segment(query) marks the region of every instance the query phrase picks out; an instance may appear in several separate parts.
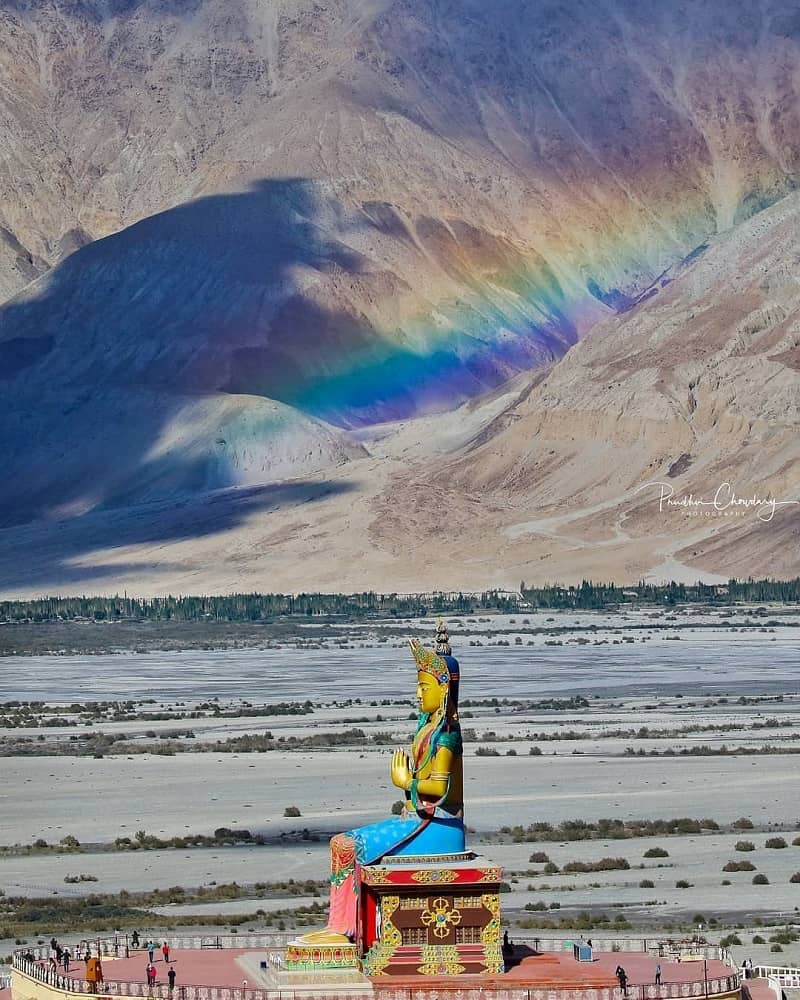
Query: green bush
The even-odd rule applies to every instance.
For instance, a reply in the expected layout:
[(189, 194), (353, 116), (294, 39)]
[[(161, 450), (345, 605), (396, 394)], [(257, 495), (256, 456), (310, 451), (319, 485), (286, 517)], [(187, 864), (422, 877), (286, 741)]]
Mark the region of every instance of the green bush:
[(543, 851), (536, 851), (531, 854), (529, 858), (529, 863), (544, 864), (548, 863), (550, 860), (549, 856)]
[(782, 849), (787, 847), (787, 841), (782, 837), (771, 837), (766, 840), (765, 845), (766, 848), (775, 849)]
[(732, 825), (733, 829), (742, 830), (748, 830), (753, 829), (754, 825), (750, 819), (746, 817), (741, 817), (734, 821)]
[(783, 951), (782, 945), (776, 943), (771, 945), (770, 952), (775, 953), (779, 953)]
[(762, 944), (766, 943), (764, 938), (760, 935), (754, 935), (752, 939), (752, 944)]
[[(547, 875), (559, 873), (559, 867), (551, 861), (545, 864), (543, 871)], [(800, 881), (800, 877), (798, 877), (798, 881)]]
[(753, 842), (741, 840), (736, 843), (734, 849), (738, 852), (750, 852), (755, 850), (755, 846)]
[(792, 846), (800, 846), (800, 836), (796, 837), (792, 840)]
[(402, 814), (404, 807), (404, 802), (400, 800), (393, 802), (391, 809), (391, 813), (394, 815), (398, 815)]
[(800, 872), (795, 872), (789, 879), (790, 883), (800, 883)]
[(583, 862), (575, 861), (569, 862), (562, 867), (562, 872), (566, 874), (577, 873), (586, 873), (602, 871), (621, 870), (630, 870), (630, 864), (626, 859), (618, 857), (616, 858), (607, 857), (595, 862)]
[(301, 816), (301, 810), (296, 806), (287, 806), (284, 810), (283, 817), (291, 817), (295, 818)]
[(757, 885), (765, 885), (770, 883), (766, 875), (762, 874), (756, 874), (752, 880), (752, 884)]
[(726, 948), (735, 945), (742, 945), (742, 942), (736, 933), (732, 933), (721, 938), (719, 943), (721, 947)]
[(722, 886), (730, 886), (732, 882), (728, 879), (723, 879), (721, 883)]
[(654, 881), (647, 879), (642, 879), (639, 883), (639, 888), (654, 888)]
[(692, 884), (686, 880), (681, 879), (681, 880), (676, 881), (676, 888), (685, 889), (692, 887)]
[(725, 872), (756, 871), (756, 866), (749, 861), (744, 860), (742, 861), (730, 861), (725, 864), (722, 870)]
[(662, 858), (669, 857), (669, 852), (661, 847), (652, 847), (643, 854), (644, 858)]

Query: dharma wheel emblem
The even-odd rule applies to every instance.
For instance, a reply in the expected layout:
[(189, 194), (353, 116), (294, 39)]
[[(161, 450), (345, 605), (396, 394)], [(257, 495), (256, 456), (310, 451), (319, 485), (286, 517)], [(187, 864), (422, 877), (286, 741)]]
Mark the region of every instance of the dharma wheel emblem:
[(461, 923), (461, 914), (459, 910), (451, 906), (450, 902), (442, 897), (436, 897), (421, 914), (422, 923), (427, 927), (432, 927), (435, 937), (444, 938), (449, 934), (449, 925), (456, 927)]

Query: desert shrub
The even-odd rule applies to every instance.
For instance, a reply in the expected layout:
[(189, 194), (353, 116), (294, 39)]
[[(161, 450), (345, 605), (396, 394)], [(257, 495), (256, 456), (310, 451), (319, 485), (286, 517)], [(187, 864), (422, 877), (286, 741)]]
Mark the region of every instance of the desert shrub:
[(757, 885), (765, 885), (770, 883), (766, 875), (759, 873), (752, 878), (752, 884)]
[(529, 858), (529, 863), (544, 864), (548, 863), (550, 860), (549, 856), (543, 851), (536, 851), (531, 854)]
[(796, 837), (792, 840), (792, 846), (800, 846), (800, 836)]
[(722, 870), (725, 872), (756, 871), (756, 866), (749, 861), (745, 860), (741, 861), (728, 861)]
[(300, 809), (296, 806), (287, 806), (284, 810), (283, 817), (300, 817), (301, 813)]
[(492, 747), (478, 746), (475, 752), (476, 756), (488, 756), (497, 757), (501, 755), (498, 750)]
[(722, 886), (730, 886), (732, 882), (728, 879), (723, 879), (721, 883)]
[(783, 951), (783, 949), (781, 945), (777, 943), (771, 945), (770, 952), (775, 953), (779, 953)]
[(766, 848), (775, 849), (782, 849), (788, 847), (786, 840), (782, 837), (771, 837), (766, 840), (765, 845)]
[(789, 879), (790, 883), (800, 883), (800, 872), (795, 872)]
[(393, 803), (391, 809), (391, 813), (394, 815), (398, 815), (402, 814), (404, 807), (404, 802), (399, 800)]
[(754, 935), (752, 939), (752, 944), (762, 944), (766, 943), (764, 938), (760, 935)]
[(547, 904), (541, 901), (534, 903), (529, 902), (525, 905), (524, 909), (527, 911), (543, 911), (547, 909)]
[(736, 843), (734, 849), (738, 852), (749, 852), (755, 850), (755, 846), (753, 842), (741, 840)]
[(541, 749), (537, 746), (531, 746), (529, 750), (529, 755), (534, 756), (538, 756), (542, 754)]
[(669, 857), (669, 852), (661, 847), (652, 847), (643, 854), (644, 858), (660, 858)]
[[(543, 870), (546, 875), (555, 874), (559, 872), (559, 867), (552, 862), (547, 862)], [(800, 881), (800, 877), (798, 877), (798, 881)]]
[(562, 872), (566, 874), (573, 873), (587, 873), (600, 871), (621, 870), (630, 870), (630, 863), (624, 858), (615, 858), (607, 857), (595, 862), (581, 862), (575, 861), (569, 862), (562, 867)]
[(788, 945), (794, 943), (800, 935), (796, 932), (788, 928), (785, 928), (770, 936), (769, 941), (783, 945)]
[(742, 945), (742, 942), (736, 933), (732, 933), (721, 938), (719, 943), (721, 947), (726, 948), (735, 945)]
[(689, 888), (693, 885), (686, 880), (682, 879), (677, 881), (676, 882), (676, 888), (685, 889)]
[(746, 817), (741, 817), (734, 821), (732, 825), (733, 829), (742, 830), (748, 830), (753, 829), (754, 825), (750, 819)]
[(654, 888), (654, 881), (647, 879), (642, 879), (639, 883), (639, 888)]

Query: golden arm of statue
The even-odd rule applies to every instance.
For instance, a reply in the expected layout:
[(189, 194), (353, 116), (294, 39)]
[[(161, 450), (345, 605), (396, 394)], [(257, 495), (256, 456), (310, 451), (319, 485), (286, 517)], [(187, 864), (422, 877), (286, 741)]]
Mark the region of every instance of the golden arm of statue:
[[(426, 769), (428, 773), (417, 780), (417, 792), (427, 797), (440, 799), (447, 791), (449, 777), (452, 771), (454, 755), (451, 750), (444, 747), (440, 747), (430, 765)], [(402, 750), (396, 750), (393, 755), (391, 769), (391, 780), (395, 786), (405, 791), (410, 791), (412, 776), (408, 754)]]

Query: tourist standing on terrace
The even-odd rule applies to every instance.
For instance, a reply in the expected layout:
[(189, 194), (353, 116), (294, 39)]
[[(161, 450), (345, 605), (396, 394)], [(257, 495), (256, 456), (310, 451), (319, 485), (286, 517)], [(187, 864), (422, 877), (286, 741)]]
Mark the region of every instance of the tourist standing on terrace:
[(170, 993), (172, 993), (174, 989), (176, 977), (176, 973), (173, 966), (171, 965), (168, 973), (169, 989)]
[(170, 959), (170, 948), (168, 942), (164, 941), (162, 945), (162, 952), (163, 958), (165, 963), (169, 963)]

